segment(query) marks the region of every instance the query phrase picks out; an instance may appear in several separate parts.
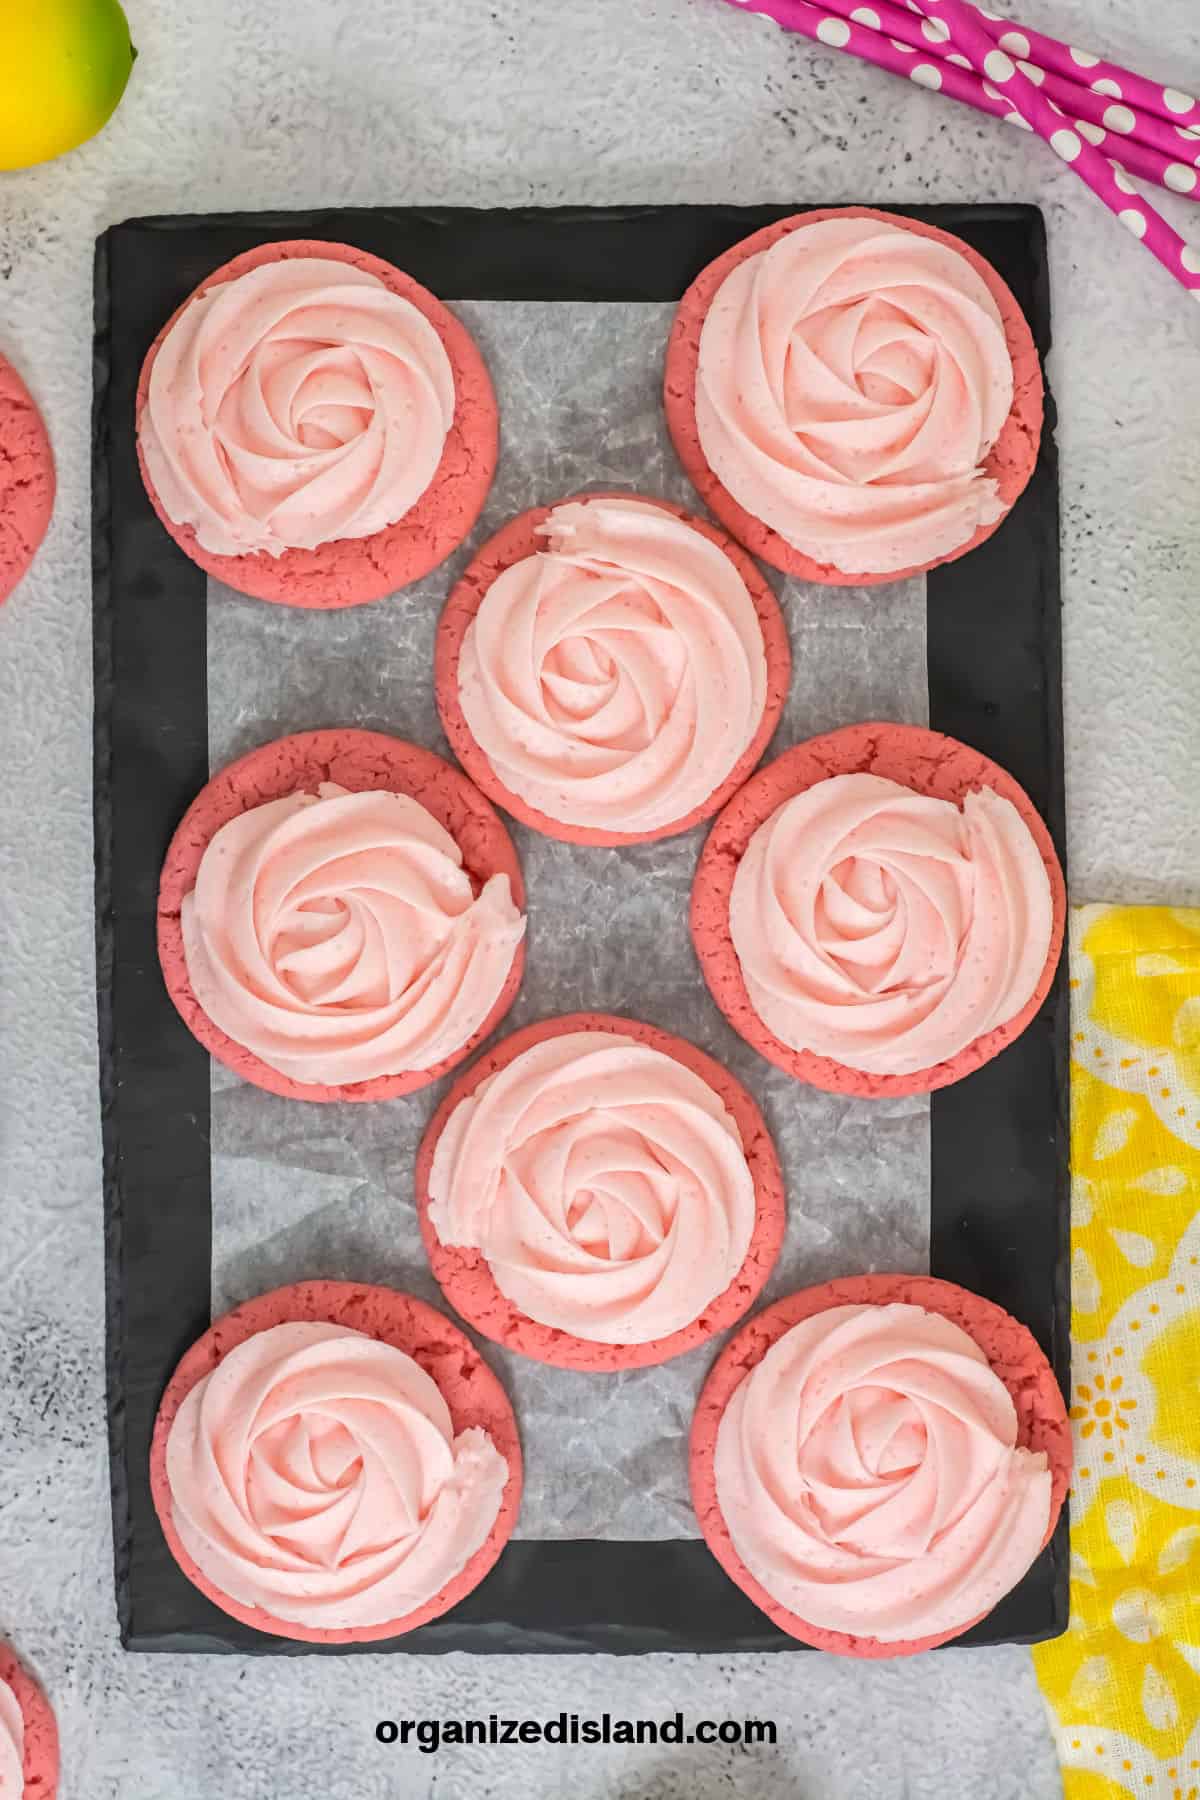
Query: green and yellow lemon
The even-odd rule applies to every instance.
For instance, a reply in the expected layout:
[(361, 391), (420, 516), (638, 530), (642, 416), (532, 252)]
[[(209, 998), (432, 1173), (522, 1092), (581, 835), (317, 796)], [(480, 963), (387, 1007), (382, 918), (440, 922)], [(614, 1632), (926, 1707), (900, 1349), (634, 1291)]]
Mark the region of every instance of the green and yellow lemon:
[(122, 98), (135, 58), (126, 17), (118, 0), (0, 0), (0, 170), (22, 168), (58, 157), (92, 136), (104, 126)]

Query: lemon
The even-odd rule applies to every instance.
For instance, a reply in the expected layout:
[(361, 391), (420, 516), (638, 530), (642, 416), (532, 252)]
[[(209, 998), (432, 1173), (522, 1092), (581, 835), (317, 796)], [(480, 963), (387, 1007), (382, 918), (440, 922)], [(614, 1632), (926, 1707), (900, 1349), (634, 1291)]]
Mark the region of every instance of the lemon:
[(135, 58), (126, 17), (118, 0), (0, 0), (0, 169), (17, 169), (58, 157), (97, 133), (112, 115), (124, 92)]

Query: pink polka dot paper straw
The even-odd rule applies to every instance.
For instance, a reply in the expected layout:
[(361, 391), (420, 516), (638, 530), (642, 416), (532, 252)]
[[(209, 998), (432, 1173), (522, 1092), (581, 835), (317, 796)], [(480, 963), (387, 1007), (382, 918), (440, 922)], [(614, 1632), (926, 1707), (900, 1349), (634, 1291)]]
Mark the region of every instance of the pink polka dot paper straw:
[[(952, 63), (936, 53), (932, 39), (919, 50), (899, 36), (889, 36), (882, 26), (886, 0), (876, 0), (869, 6), (855, 0), (828, 0), (820, 5), (814, 0), (728, 0), (742, 10), (768, 15), (784, 29), (831, 48), (841, 49), (905, 79), (1028, 130), (1025, 122), (999, 90), (989, 89), (963, 57)], [(944, 41), (937, 39), (938, 49), (945, 49)]]
[(785, 29), (831, 48), (841, 49), (901, 77), (1001, 117), (1012, 110), (999, 94), (993, 99), (984, 93), (983, 84), (967, 65), (947, 63), (935, 54), (932, 44), (926, 45), (926, 54), (920, 55), (908, 42), (881, 31), (881, 0), (872, 5), (859, 5), (856, 0), (845, 0), (845, 17), (840, 3), (832, 6), (801, 0), (730, 0), (743, 10), (765, 14)]
[(1016, 58), (1031, 61), (1045, 72), (1087, 85), (1098, 94), (1123, 103), (1143, 115), (1154, 116), (1180, 132), (1190, 127), (1200, 129), (1200, 103), (1194, 95), (1149, 79), (1083, 49), (1070, 46), (1042, 32), (1016, 24), (984, 9), (980, 9), (985, 28), (999, 47)]
[[(927, 19), (882, 0), (866, 4), (853, 0), (729, 0), (744, 10), (765, 14), (785, 29), (828, 47), (841, 49), (885, 70), (1027, 131), (1032, 128), (1001, 89), (975, 73), (967, 59), (948, 42), (948, 33), (942, 19)], [(1119, 146), (1120, 163), (1130, 173), (1200, 200), (1200, 141), (1196, 142), (1197, 170), (1141, 143), (1133, 137), (1122, 137)], [(1073, 120), (1076, 133), (1094, 145), (1108, 139), (1110, 131), (1082, 114)]]
[[(1200, 198), (1196, 168), (1200, 153), (1200, 130), (1191, 122), (1197, 106), (1191, 96), (1121, 70), (1120, 77), (1102, 71), (1117, 66), (1098, 63), (1093, 71), (1081, 67), (1070, 59), (1086, 54), (1061, 45), (1045, 51), (1051, 61), (1041, 61), (1042, 46), (1053, 47), (1057, 41), (1025, 28), (1010, 27), (980, 9), (979, 17), (997, 45), (1016, 60), (1020, 70), (1067, 114), (1093, 145), (1106, 144), (1106, 150), (1134, 172), (1147, 175), (1165, 187)], [(1161, 153), (1164, 160), (1159, 174), (1137, 166), (1131, 153), (1136, 144)], [(1190, 102), (1187, 112), (1170, 119), (1162, 116), (1165, 94), (1170, 94), (1176, 103)], [(1157, 106), (1134, 105), (1131, 96), (1135, 91), (1152, 96)]]
[[(1001, 33), (1002, 45), (1017, 59), (1018, 67), (1058, 105), (1079, 134), (1121, 162), (1128, 172), (1200, 202), (1200, 133), (1195, 139), (1156, 117), (1136, 115), (1128, 105), (1112, 97), (1115, 84), (1102, 82), (1096, 90), (1075, 80), (1048, 74), (1021, 55), (1029, 42), (1028, 34), (1014, 30)], [(1001, 96), (994, 101), (965, 58), (951, 46), (945, 21), (884, 0), (863, 7), (857, 0), (821, 0), (821, 8), (862, 30), (880, 31), (903, 56), (905, 47), (939, 63), (942, 80), (924, 83), (1022, 126), (1025, 120)], [(950, 82), (945, 73), (950, 66), (960, 69), (960, 78)], [(912, 61), (904, 72), (912, 77)], [(804, 0), (812, 8), (819, 0)]]
[(1144, 148), (1149, 159), (1163, 172), (1152, 177), (1165, 187), (1191, 194), (1198, 186), (1195, 170), (1200, 156), (1200, 132), (1190, 127), (1175, 128), (1154, 115), (1137, 111), (1111, 92), (1111, 87), (1092, 88), (1050, 73), (1037, 82), (1041, 70), (1029, 61), (1018, 58), (1018, 65), (1078, 127), (1082, 122), (1088, 140), (1098, 146), (1102, 144), (1132, 170), (1131, 154)]
[(929, 19), (939, 19), (949, 28), (949, 42), (1005, 96), (1031, 127), (1071, 167), (1127, 229), (1146, 246), (1180, 284), (1194, 294), (1200, 294), (1200, 250), (1188, 244), (1135, 188), (1127, 173), (1071, 127), (1059, 108), (1019, 69), (1011, 54), (994, 43), (978, 10), (966, 0), (913, 0), (913, 7)]

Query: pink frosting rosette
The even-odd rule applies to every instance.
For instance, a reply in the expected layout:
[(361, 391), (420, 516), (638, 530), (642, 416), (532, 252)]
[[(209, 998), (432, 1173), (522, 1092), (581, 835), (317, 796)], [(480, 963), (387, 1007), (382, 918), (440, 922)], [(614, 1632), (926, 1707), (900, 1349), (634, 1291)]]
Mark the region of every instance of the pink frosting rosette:
[(1043, 974), (1053, 932), (1053, 899), (1045, 862), (1031, 831), (1011, 801), (986, 787), (966, 794), (961, 806), (866, 772), (832, 776), (785, 801), (754, 833), (737, 868), (730, 900), (729, 925), (750, 1003), (780, 1042), (873, 1074), (904, 1075), (943, 1063), (1023, 1010)]
[(164, 1456), (174, 1530), (204, 1579), (240, 1605), (261, 1608), (270, 1618), (331, 1631), (374, 1626), (413, 1614), (448, 1586), (487, 1540), (499, 1513), (509, 1467), (487, 1431), (475, 1425), (455, 1436), (449, 1409), (437, 1385), (410, 1354), (344, 1326), (314, 1321), (281, 1324), (249, 1336), (188, 1391), (172, 1423)]
[(458, 844), (423, 805), (408, 795), (384, 791), (348, 792), (334, 783), (323, 783), (316, 794), (301, 792), (254, 807), (222, 825), (204, 851), (193, 889), (181, 902), (182, 939), (191, 986), (204, 1012), (228, 1037), (283, 1075), (302, 1083), (339, 1085), (431, 1067), (460, 1050), (492, 1012), (508, 978), (526, 928), (506, 874), (494, 874), (475, 895)]
[(1051, 1516), (1052, 1476), (1046, 1452), (1018, 1446), (1018, 1415), (1010, 1392), (972, 1337), (957, 1323), (913, 1304), (840, 1305), (800, 1321), (776, 1340), (735, 1389), (719, 1421), (713, 1465), (716, 1495), (729, 1538), (741, 1562), (772, 1600), (811, 1629), (909, 1646), (961, 1630), (988, 1610), (1021, 1579), (1043, 1546)]
[(539, 812), (567, 825), (624, 833), (650, 833), (691, 816), (728, 779), (759, 731), (767, 698), (767, 657), (755, 602), (737, 566), (713, 538), (662, 507), (633, 497), (604, 496), (557, 505), (539, 528), (540, 549), (506, 568), (491, 584), (463, 641), (458, 670), (459, 702), (474, 739), (506, 788)]
[(1014, 370), (1001, 309), (983, 276), (950, 244), (874, 216), (831, 216), (804, 223), (733, 266), (712, 298), (700, 333), (695, 388), (695, 424), (706, 463), (738, 506), (812, 561), (853, 575), (880, 576), (926, 566), (961, 548), (1006, 511), (995, 478), (983, 468), (1014, 403)]
[(193, 527), (199, 547), (209, 554), (236, 556), (263, 551), (274, 557), (338, 540), (371, 537), (407, 514), (434, 481), (455, 413), (455, 381), (448, 353), (429, 318), (372, 273), (347, 261), (301, 256), (266, 263), (192, 298), (158, 345), (139, 426), (140, 446), (157, 499), (172, 522)]
[(441, 1243), (480, 1250), (500, 1291), (526, 1318), (598, 1344), (633, 1345), (664, 1339), (698, 1318), (742, 1269), (756, 1224), (756, 1187), (737, 1126), (719, 1095), (695, 1072), (664, 1052), (612, 1032), (576, 1031), (541, 1040), (483, 1083), (451, 1112), (438, 1138), (428, 1182), (430, 1223)]

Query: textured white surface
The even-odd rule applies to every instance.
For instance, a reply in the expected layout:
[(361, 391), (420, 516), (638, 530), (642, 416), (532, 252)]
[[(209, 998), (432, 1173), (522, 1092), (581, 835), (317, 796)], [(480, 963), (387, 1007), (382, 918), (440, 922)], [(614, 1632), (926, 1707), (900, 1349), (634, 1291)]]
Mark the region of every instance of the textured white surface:
[[(1200, 313), (1093, 201), (1067, 167), (1035, 142), (708, 0), (395, 1), (370, 7), (355, 0), (211, 0), (192, 8), (126, 0), (141, 54), (127, 102), (102, 138), (56, 166), (0, 181), (0, 336), (46, 411), (59, 462), (60, 500), (45, 553), (0, 617), (0, 1190), (5, 1230), (0, 1349), (0, 1623), (46, 1680), (64, 1733), (64, 1800), (346, 1800), (566, 1793), (640, 1800), (809, 1794), (828, 1800), (1044, 1800), (1059, 1784), (1024, 1652), (949, 1652), (897, 1667), (862, 1668), (814, 1658), (515, 1661), (368, 1659), (316, 1662), (125, 1658), (115, 1645), (102, 1404), (100, 1220), (92, 985), (88, 493), (91, 249), (98, 229), (143, 211), (352, 203), (1035, 199), (1045, 206), (1051, 235), (1057, 344), (1053, 369), (1062, 419), (1070, 833), (1074, 897), (1200, 900), (1194, 781), (1200, 747), (1197, 498), (1200, 487)], [(780, 1724), (775, 1751), (451, 1749), (434, 1758), (375, 1744), (376, 1718), (497, 1710), (553, 1712), (562, 1704), (617, 1713), (773, 1716)], [(1135, 10), (1120, 0), (1037, 0), (1038, 23), (1191, 88), (1200, 81), (1200, 17), (1192, 0)]]

